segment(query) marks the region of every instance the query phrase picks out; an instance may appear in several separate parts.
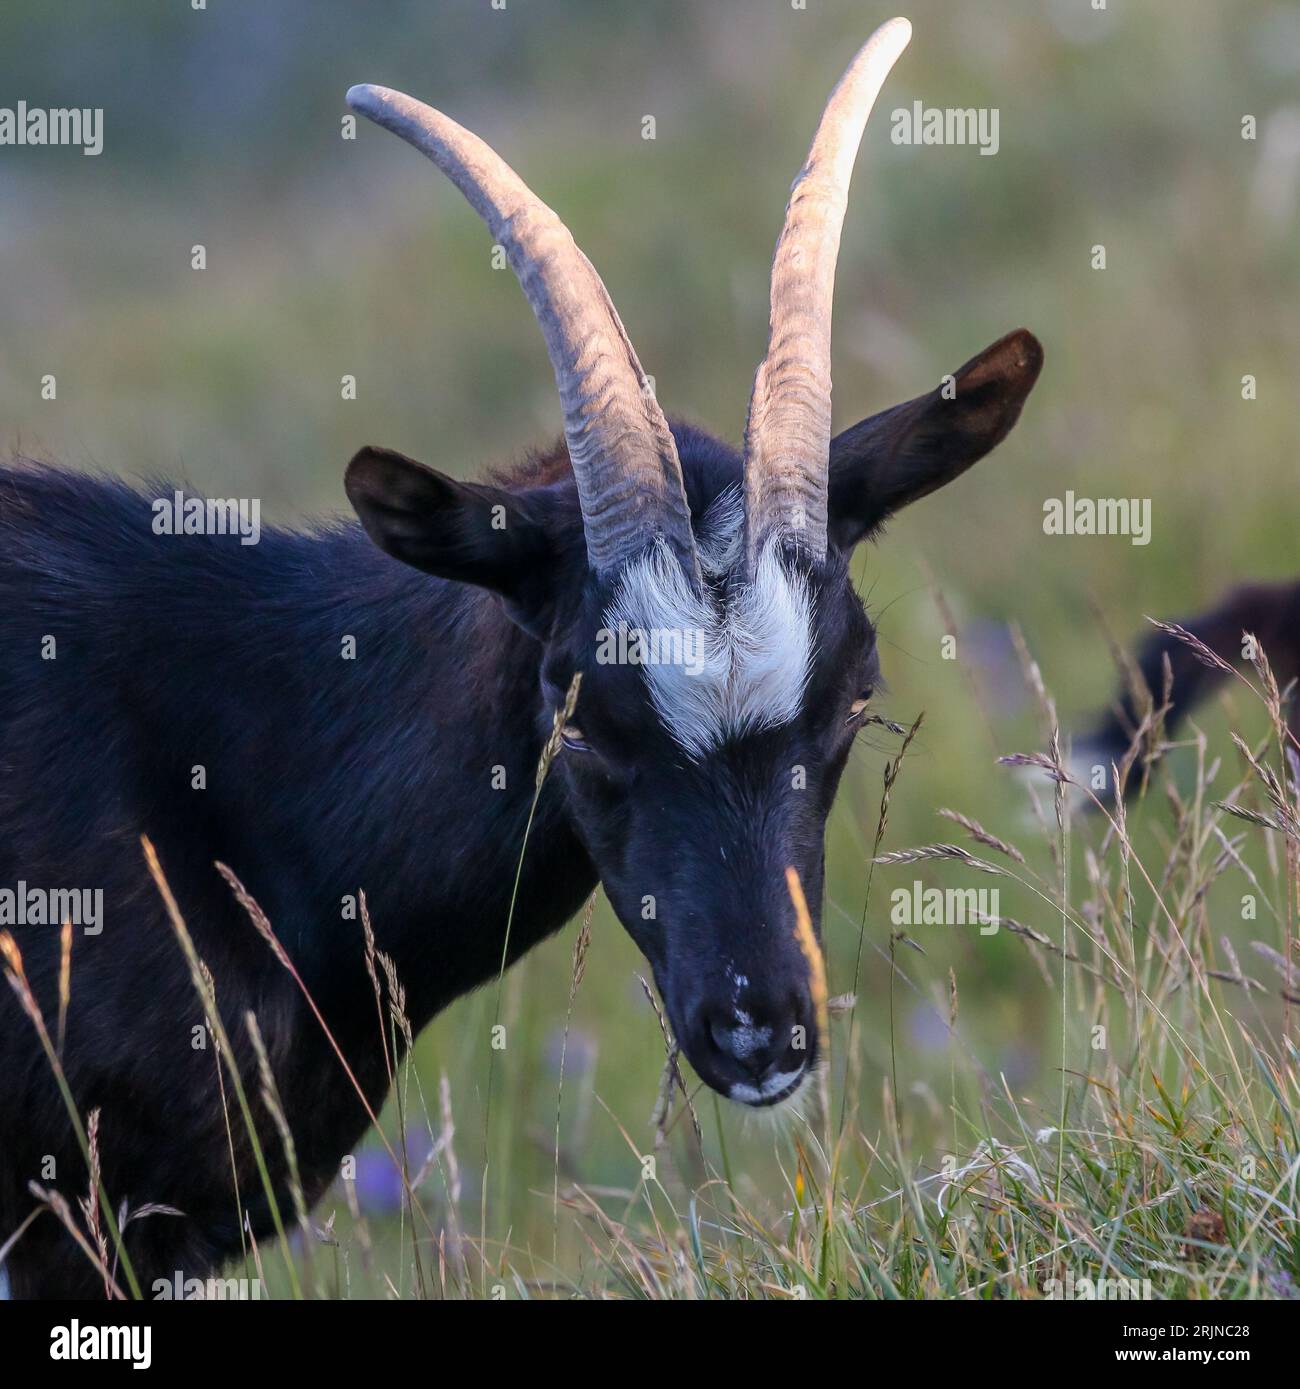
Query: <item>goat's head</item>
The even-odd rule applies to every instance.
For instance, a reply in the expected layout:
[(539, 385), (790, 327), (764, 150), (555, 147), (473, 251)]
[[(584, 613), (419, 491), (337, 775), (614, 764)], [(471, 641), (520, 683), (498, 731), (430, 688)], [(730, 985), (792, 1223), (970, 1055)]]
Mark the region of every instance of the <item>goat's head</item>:
[(850, 173), (868, 113), (885, 76), (911, 36), (906, 20), (892, 20), (871, 37), (834, 91), (791, 195), (771, 277), (770, 342), (751, 394), (742, 472), (719, 490), (682, 471), (676, 443), (602, 283), (560, 221), (485, 144), (441, 114), (386, 88), (353, 88), (351, 105), (416, 146), (456, 182), (506, 251), (542, 327), (560, 391), (574, 482), (510, 491), (457, 482), (385, 450), (364, 449), (348, 468), (347, 491), (373, 540), (393, 555), (430, 572), (497, 591), (511, 616), (543, 645), (539, 735), (580, 671), (583, 678), (557, 767), (572, 814), (616, 912), (651, 963), (676, 1033), (697, 1071), (715, 1089), (751, 1105), (773, 1104), (796, 1090), (817, 1054), (808, 964), (798, 942), (785, 869), (796, 868), (819, 927), (825, 823), (853, 738), (866, 719), (878, 671), (874, 632), (849, 578), (851, 549), (901, 507), (952, 480), (999, 442), (1013, 425), (1041, 367), (1041, 347), (1028, 331), (1013, 332), (960, 369), (936, 390), (832, 436), (829, 369), (832, 284)]

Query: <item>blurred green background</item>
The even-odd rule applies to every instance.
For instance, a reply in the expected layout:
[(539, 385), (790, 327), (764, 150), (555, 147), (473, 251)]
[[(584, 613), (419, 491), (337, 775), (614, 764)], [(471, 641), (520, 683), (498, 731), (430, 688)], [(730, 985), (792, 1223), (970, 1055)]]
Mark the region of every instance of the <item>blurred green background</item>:
[[(343, 509), (342, 466), (362, 442), (384, 443), (466, 476), (558, 434), (560, 417), (541, 338), (512, 276), (491, 269), (489, 237), (449, 183), (391, 136), (363, 125), (354, 142), (340, 138), (348, 85), (380, 81), (428, 99), (488, 139), (561, 214), (603, 275), (667, 409), (737, 439), (766, 330), (768, 266), (788, 187), (832, 83), (889, 6), (863, 0), (635, 0), (444, 0), (120, 3), (6, 0), (0, 19), (0, 105), (104, 107), (104, 152), (0, 148), (0, 410), (6, 450), (117, 474), (172, 477), (219, 496), (260, 496), (265, 520), (286, 523)], [(1011, 839), (1028, 838), (1025, 788), (994, 757), (1043, 744), (1007, 630), (1018, 624), (1070, 731), (1108, 700), (1115, 679), (1098, 616), (1126, 642), (1150, 615), (1195, 613), (1231, 582), (1295, 573), (1300, 251), (1300, 6), (1275, 0), (1001, 0), (912, 0), (913, 42), (887, 85), (859, 158), (838, 272), (834, 373), (838, 425), (921, 392), (1007, 329), (1029, 325), (1045, 343), (1047, 367), (1014, 435), (971, 475), (904, 515), (859, 562), (889, 685), (880, 711), (904, 723), (928, 715), (895, 794), (886, 848), (955, 837), (935, 808), (955, 806)], [(961, 1049), (995, 1097), (1001, 1083), (1050, 1106), (1059, 1058), (1060, 1003), (1023, 941), (931, 927), (895, 992), (899, 1091), (928, 1171), (952, 1135), (937, 1113), (951, 1064), (942, 1003), (953, 967), (961, 991)], [(569, 1042), (563, 1174), (598, 1188), (632, 1189), (638, 1167), (611, 1114), (644, 1149), (663, 1056), (657, 1026), (636, 980), (640, 959), (602, 902)], [(520, 1246), (549, 1225), (557, 1057), (570, 976), (571, 931), (537, 951), (506, 982), (512, 1048), (497, 1059), (491, 1140), (501, 1181), (488, 1232)], [(832, 994), (849, 990), (884, 757), (897, 742), (863, 738), (831, 825), (826, 933)], [(476, 1212), (492, 991), (458, 1003), (418, 1043), (419, 1067), (430, 1099), (444, 1070), (461, 1133), (465, 1202)], [(877, 869), (856, 1032), (863, 1129), (871, 1129), (889, 1063), (887, 891), (913, 881), (969, 884), (969, 874)], [(1042, 502), (1065, 493), (1151, 498), (1152, 542), (1043, 535)], [(888, 112), (913, 103), (998, 108), (1001, 151), (892, 145)], [(781, 1204), (768, 1126), (730, 1111), (723, 1118), (736, 1180)], [(1222, 751), (1226, 727), (1262, 728), (1261, 715), (1230, 691), (1201, 721)], [(1050, 931), (1041, 904), (1003, 886), (1003, 912)], [(1142, 810), (1141, 833), (1161, 843), (1159, 798)], [(701, 1094), (711, 1156), (720, 1119)], [(946, 632), (958, 636), (958, 661), (940, 659)], [(40, 399), (45, 373), (58, 377), (57, 401)], [(357, 400), (340, 399), (342, 375), (357, 377)], [(1258, 378), (1258, 400), (1240, 397), (1246, 373)], [(206, 246), (207, 269), (190, 269), (193, 245)]]

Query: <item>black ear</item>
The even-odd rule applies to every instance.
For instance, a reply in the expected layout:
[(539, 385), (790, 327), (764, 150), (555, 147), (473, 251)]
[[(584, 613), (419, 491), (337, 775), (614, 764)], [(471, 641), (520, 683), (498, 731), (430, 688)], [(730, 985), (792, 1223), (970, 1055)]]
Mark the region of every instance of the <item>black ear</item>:
[(556, 548), (545, 505), (537, 496), (484, 485), (459, 482), (395, 451), (366, 446), (351, 459), (345, 474), (345, 490), (368, 535), (382, 550), (400, 561), (440, 577), (472, 584), (494, 591), (506, 598), (513, 618), (532, 631), (539, 627), (549, 606)]
[(1044, 350), (1031, 332), (1021, 328), (1004, 337), (965, 364), (936, 390), (862, 421), (831, 440), (829, 464), (829, 537), (839, 548), (850, 549), (903, 506), (949, 483), (1001, 442), (1014, 425), (1042, 367)]

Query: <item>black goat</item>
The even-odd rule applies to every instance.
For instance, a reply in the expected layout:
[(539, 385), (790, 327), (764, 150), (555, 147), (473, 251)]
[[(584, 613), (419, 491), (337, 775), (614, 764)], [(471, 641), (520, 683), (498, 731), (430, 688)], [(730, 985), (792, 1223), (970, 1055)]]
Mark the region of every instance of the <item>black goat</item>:
[[(1227, 676), (1230, 667), (1251, 666), (1253, 646), (1262, 649), (1283, 695), (1300, 675), (1300, 583), (1289, 581), (1278, 583), (1249, 583), (1230, 590), (1212, 609), (1177, 623), (1167, 623), (1150, 633), (1135, 652), (1124, 687), (1087, 735), (1075, 742), (1072, 755), (1073, 775), (1104, 801), (1112, 795), (1113, 769), (1121, 771), (1139, 755), (1141, 743), (1153, 732), (1153, 715), (1161, 708), (1163, 732), (1171, 735), (1196, 704), (1206, 698)], [(1285, 711), (1291, 734), (1300, 739), (1300, 705), (1293, 692)], [(1130, 795), (1143, 779), (1131, 770), (1125, 778), (1125, 792)]]
[[(207, 1272), (240, 1250), (233, 1176), (259, 1235), (270, 1227), (248, 1143), (236, 1118), (234, 1168), (201, 1006), (140, 849), (149, 837), (207, 968), (243, 1075), (257, 1074), (242, 1018), (251, 1008), (260, 1020), (310, 1200), (323, 1192), (368, 1121), (320, 1026), (213, 866), (228, 863), (262, 906), (375, 1108), (388, 1080), (354, 902), (366, 891), (380, 948), (394, 959), (414, 1026), (498, 971), (540, 750), (577, 674), (580, 692), (528, 837), (509, 960), (564, 924), (598, 882), (648, 958), (685, 1053), (708, 1084), (747, 1105), (773, 1104), (795, 1091), (815, 1061), (818, 1038), (784, 870), (797, 868), (819, 922), (825, 819), (877, 676), (874, 632), (849, 579), (850, 551), (900, 507), (954, 479), (1008, 433), (1041, 369), (1041, 347), (1023, 329), (1003, 338), (927, 394), (831, 437), (829, 361), (832, 282), (850, 171), (869, 107), (911, 31), (896, 20), (869, 41), (834, 92), (791, 197), (772, 272), (770, 348), (753, 387), (744, 453), (663, 417), (600, 280), (562, 224), (482, 142), (437, 112), (384, 89), (354, 88), (352, 105), (418, 146), (459, 186), (505, 248), (544, 332), (565, 414), (565, 443), (488, 484), (463, 484), (383, 449), (362, 450), (345, 482), (362, 522), (301, 534), (266, 531), (254, 546), (227, 535), (155, 535), (149, 498), (122, 485), (25, 465), (0, 472), (0, 888), (103, 890), (102, 922), (74, 940), (63, 1065), (80, 1113), (99, 1109), (103, 1180), (114, 1208), (164, 1202), (184, 1213), (129, 1222), (124, 1243), (142, 1285)], [(80, 1196), (87, 1174), (53, 1075), (16, 991), (0, 1000), (0, 1245), (33, 1209), (29, 1181)], [(44, 1216), (24, 1231), (7, 1259), (13, 1292), (27, 1296), (98, 1292), (101, 1276), (56, 1221)], [(10, 924), (36, 1004), (48, 1021), (58, 1014), (59, 924)], [(283, 1190), (285, 1166), (267, 1125), (273, 1181)]]

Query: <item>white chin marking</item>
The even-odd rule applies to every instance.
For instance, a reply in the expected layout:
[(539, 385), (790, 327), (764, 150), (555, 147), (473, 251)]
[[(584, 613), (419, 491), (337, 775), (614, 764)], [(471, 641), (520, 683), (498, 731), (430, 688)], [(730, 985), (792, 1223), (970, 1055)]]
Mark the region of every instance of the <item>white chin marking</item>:
[(793, 1071), (778, 1073), (770, 1077), (759, 1086), (754, 1086), (743, 1083), (734, 1084), (729, 1091), (729, 1098), (737, 1102), (752, 1105), (760, 1104), (781, 1093), (792, 1085), (803, 1073), (805, 1067), (801, 1066)]
[[(786, 724), (798, 715), (808, 677), (812, 646), (812, 595), (805, 577), (785, 568), (776, 540), (762, 550), (752, 582), (734, 588), (726, 598), (715, 592), (693, 593), (685, 574), (667, 546), (660, 543), (626, 568), (603, 620), (609, 630), (690, 633), (692, 662), (643, 664), (644, 675), (656, 712), (673, 738), (692, 758), (699, 759), (733, 737)], [(700, 526), (698, 541), (703, 570), (712, 579), (726, 573), (739, 555), (742, 520), (738, 491), (729, 488), (713, 503)]]

